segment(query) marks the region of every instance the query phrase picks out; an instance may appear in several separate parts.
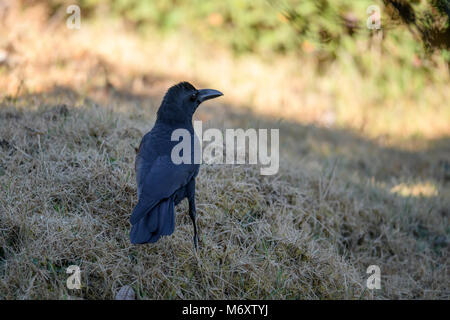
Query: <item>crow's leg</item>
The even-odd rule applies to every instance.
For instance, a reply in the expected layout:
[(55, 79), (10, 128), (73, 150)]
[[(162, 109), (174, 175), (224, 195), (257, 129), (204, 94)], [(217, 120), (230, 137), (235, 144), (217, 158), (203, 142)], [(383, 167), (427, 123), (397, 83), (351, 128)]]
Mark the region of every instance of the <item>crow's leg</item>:
[(193, 200), (189, 202), (189, 214), (191, 219), (193, 223), (194, 231), (194, 238), (193, 236), (194, 246), (196, 250), (198, 246), (198, 234), (196, 220), (196, 215), (195, 202), (194, 198), (191, 199)]
[(194, 239), (193, 237), (194, 244), (194, 248), (197, 249), (198, 243), (198, 237), (196, 220), (196, 216), (195, 195), (195, 179), (192, 179), (189, 183), (187, 187), (187, 195), (189, 203), (189, 215), (192, 221), (194, 229)]

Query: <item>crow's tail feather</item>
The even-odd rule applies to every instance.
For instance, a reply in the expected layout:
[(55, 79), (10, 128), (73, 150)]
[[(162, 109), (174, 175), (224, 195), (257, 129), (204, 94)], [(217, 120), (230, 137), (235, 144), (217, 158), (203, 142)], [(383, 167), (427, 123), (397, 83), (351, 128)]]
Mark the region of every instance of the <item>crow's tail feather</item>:
[(145, 213), (141, 219), (131, 226), (130, 239), (133, 244), (154, 243), (163, 235), (169, 235), (174, 232), (175, 224), (175, 219), (174, 202), (172, 197), (162, 201)]

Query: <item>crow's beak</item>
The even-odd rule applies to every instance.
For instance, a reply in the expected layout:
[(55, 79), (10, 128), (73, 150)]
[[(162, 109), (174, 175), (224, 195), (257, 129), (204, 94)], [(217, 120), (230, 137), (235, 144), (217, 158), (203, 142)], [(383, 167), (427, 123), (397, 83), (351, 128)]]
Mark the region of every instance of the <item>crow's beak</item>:
[(217, 90), (211, 89), (202, 89), (197, 92), (199, 92), (198, 97), (199, 102), (201, 103), (207, 100), (215, 98), (223, 95), (223, 93)]

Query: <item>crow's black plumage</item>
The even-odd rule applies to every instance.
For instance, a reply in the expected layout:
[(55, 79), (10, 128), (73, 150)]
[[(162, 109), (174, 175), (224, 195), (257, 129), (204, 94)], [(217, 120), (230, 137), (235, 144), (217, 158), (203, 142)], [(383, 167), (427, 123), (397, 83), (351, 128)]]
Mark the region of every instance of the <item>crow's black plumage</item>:
[[(189, 204), (189, 214), (194, 226), (194, 244), (197, 248), (198, 238), (197, 234), (195, 198), (195, 179), (199, 170), (199, 164), (194, 164), (194, 158), (191, 153), (191, 163), (175, 164), (171, 158), (172, 148), (180, 142), (171, 140), (172, 133), (177, 129), (186, 129), (190, 134), (192, 147), (194, 144), (195, 135), (192, 123), (192, 117), (199, 104), (206, 100), (223, 95), (220, 91), (209, 89), (196, 90), (190, 83), (182, 82), (168, 89), (157, 114), (157, 119), (153, 128), (142, 139), (138, 149), (135, 164), (138, 194), (138, 202), (132, 213), (130, 220), (132, 224), (130, 235), (131, 242), (140, 244), (156, 242), (161, 236), (173, 234), (175, 226), (175, 207), (183, 198), (188, 198)], [(194, 151), (193, 146), (190, 152)]]

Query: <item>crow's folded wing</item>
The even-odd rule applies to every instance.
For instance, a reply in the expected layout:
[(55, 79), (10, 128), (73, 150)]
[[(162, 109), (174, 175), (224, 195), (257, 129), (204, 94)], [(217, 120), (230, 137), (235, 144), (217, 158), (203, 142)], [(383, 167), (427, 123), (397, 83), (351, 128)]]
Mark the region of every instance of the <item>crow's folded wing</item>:
[(162, 200), (169, 197), (181, 187), (185, 186), (192, 178), (195, 174), (196, 170), (196, 166), (192, 164), (174, 164), (169, 156), (160, 156), (152, 163), (151, 167), (147, 167), (146, 170), (139, 170), (137, 173), (141, 182), (142, 188), (140, 192), (138, 204), (137, 204), (132, 213), (130, 220), (133, 225), (137, 223), (141, 219), (156, 205)]

